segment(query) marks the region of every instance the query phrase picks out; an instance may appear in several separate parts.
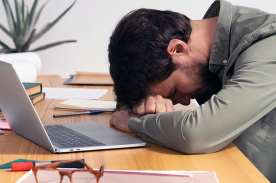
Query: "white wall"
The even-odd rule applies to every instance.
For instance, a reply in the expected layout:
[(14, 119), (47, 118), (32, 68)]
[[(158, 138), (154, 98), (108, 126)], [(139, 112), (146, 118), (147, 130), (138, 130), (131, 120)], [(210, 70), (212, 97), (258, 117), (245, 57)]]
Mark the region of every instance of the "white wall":
[[(72, 39), (76, 39), (78, 43), (70, 43), (51, 48), (43, 51), (36, 52), (42, 60), (42, 69), (39, 74), (43, 75), (47, 74), (58, 74), (62, 77), (67, 77), (77, 71), (103, 72), (107, 74), (108, 70), (107, 48), (110, 36), (116, 24), (124, 15), (130, 11), (141, 7), (177, 11), (186, 15), (192, 19), (201, 19), (213, 0), (96, 0), (78, 0), (74, 6), (53, 28), (37, 41), (31, 45), (31, 49), (46, 44), (58, 41)], [(72, 0), (51, 0), (46, 6), (42, 13), (37, 25), (37, 31), (48, 22), (52, 21), (74, 1)], [(275, 1), (271, 0), (228, 0), (233, 4), (258, 8), (271, 13), (276, 13), (275, 6)], [(0, 23), (8, 28), (2, 1), (0, 3)], [(0, 40), (12, 46), (13, 42), (4, 32), (0, 30)], [(25, 0), (26, 3), (30, 8), (33, 0)], [(40, 6), (47, 0), (41, 0)], [(12, 5), (14, 0), (10, 0)]]

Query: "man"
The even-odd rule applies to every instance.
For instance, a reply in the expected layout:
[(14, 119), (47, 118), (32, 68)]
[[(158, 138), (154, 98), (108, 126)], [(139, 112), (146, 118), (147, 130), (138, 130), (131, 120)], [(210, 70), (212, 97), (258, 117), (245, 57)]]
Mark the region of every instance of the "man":
[[(185, 153), (191, 154), (198, 153), (211, 153), (219, 150), (232, 141), (271, 182), (276, 182), (276, 177), (274, 173), (276, 166), (276, 73), (276, 16), (259, 10), (240, 6), (234, 6), (223, 0), (217, 0), (211, 6), (206, 13), (203, 20), (189, 20), (186, 16), (175, 12), (140, 9), (129, 13), (119, 22), (110, 39), (109, 50), (110, 72), (114, 82), (114, 89), (118, 103), (132, 108), (132, 110), (122, 110), (114, 113), (109, 123), (124, 131), (131, 131), (147, 141)], [(196, 98), (201, 106), (195, 110), (173, 112), (173, 101), (187, 106), (192, 98)]]

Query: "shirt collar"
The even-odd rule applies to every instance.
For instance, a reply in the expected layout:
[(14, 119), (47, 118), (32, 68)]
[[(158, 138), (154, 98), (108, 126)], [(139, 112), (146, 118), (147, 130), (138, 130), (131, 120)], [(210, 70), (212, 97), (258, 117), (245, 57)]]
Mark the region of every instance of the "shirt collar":
[(228, 54), (229, 46), (230, 30), (232, 18), (232, 7), (233, 7), (230, 3), (223, 0), (216, 0), (209, 8), (203, 18), (204, 19), (210, 18), (218, 16), (218, 20), (216, 28), (214, 41), (211, 52), (210, 56), (209, 65), (209, 70), (214, 73), (221, 68), (221, 66), (225, 65), (227, 62), (229, 56)]

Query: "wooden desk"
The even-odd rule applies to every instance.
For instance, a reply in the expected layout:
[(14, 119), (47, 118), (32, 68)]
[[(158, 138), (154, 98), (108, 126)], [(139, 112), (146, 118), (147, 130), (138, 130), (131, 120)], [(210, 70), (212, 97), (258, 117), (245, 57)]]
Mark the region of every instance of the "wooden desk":
[[(154, 144), (148, 143), (147, 147), (143, 148), (124, 149), (97, 151), (84, 152), (60, 154), (54, 154), (16, 134), (11, 131), (6, 131), (5, 134), (0, 136), (0, 164), (6, 163), (18, 159), (29, 159), (41, 161), (79, 159), (83, 158), (92, 168), (99, 168), (101, 164), (105, 164), (105, 169), (132, 170), (171, 170), (194, 171), (215, 171), (220, 183), (249, 183), (254, 182), (258, 183), (269, 182), (252, 164), (232, 143), (227, 146), (218, 152), (210, 154), (192, 155), (186, 155)], [(111, 114), (88, 115), (59, 118), (52, 118), (53, 113), (65, 113), (65, 111), (53, 111), (54, 104), (62, 100), (45, 100), (35, 106), (35, 107), (44, 124), (79, 122), (94, 121), (110, 127), (109, 122)], [(44, 87), (79, 87), (73, 86), (61, 85), (66, 80), (54, 77), (50, 78), (41, 77), (37, 79), (37, 82), (42, 82)], [(1, 182), (5, 183), (16, 182), (25, 172), (13, 172), (7, 170), (0, 170)], [(109, 92), (100, 99), (114, 99), (112, 87), (98, 86), (82, 86), (82, 88), (108, 88)], [(126, 133), (137, 138), (133, 133)]]

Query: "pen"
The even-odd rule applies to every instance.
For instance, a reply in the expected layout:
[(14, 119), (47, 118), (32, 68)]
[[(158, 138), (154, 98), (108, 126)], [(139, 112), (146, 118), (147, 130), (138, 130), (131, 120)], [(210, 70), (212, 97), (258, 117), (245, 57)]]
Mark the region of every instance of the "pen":
[[(63, 161), (64, 160), (59, 160), (57, 161), (46, 161), (30, 162), (26, 162), (12, 163), (11, 165), (12, 171), (28, 171), (32, 169), (32, 167), (42, 165), (51, 164), (51, 163)], [(76, 161), (76, 162), (67, 163), (67, 164), (57, 167), (59, 168), (84, 168), (84, 164), (83, 164), (80, 162)], [(80, 159), (83, 160), (84, 162), (84, 159)]]
[(72, 113), (60, 114), (54, 114), (53, 116), (54, 118), (58, 117), (73, 116), (77, 115), (81, 115), (90, 114), (88, 115), (99, 114), (104, 112), (106, 111), (96, 110), (94, 111), (89, 111), (76, 113)]

